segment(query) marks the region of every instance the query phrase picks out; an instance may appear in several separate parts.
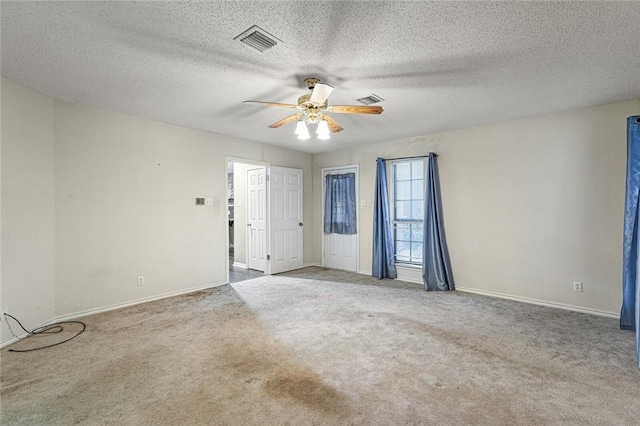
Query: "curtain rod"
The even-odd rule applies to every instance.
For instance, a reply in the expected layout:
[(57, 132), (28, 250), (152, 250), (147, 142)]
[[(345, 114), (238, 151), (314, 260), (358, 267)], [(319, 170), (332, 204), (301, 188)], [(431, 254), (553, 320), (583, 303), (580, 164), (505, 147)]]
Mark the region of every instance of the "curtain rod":
[[(389, 158), (382, 158), (386, 161), (387, 160), (393, 161), (394, 160), (402, 160), (411, 159), (426, 158), (430, 156), (428, 155), (425, 155), (421, 156), (413, 156), (407, 157)], [(438, 157), (438, 154), (434, 153), (433, 153), (435, 157)]]

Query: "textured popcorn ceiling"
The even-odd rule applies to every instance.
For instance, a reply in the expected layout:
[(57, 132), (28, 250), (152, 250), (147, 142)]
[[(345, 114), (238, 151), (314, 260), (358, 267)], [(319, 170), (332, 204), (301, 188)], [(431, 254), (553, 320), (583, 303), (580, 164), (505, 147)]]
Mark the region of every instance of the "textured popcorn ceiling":
[[(529, 116), (534, 116), (640, 97), (640, 3), (636, 2), (320, 2), (1, 2), (1, 75), (58, 99), (313, 153)], [(295, 122), (276, 130), (266, 126), (295, 111), (242, 104), (243, 99), (293, 103), (308, 91), (301, 81), (310, 75), (336, 86), (329, 100), (331, 104), (357, 104), (356, 99), (375, 93), (385, 99), (381, 116), (333, 114), (345, 130), (328, 141), (299, 141), (294, 137)], [(232, 39), (255, 24), (284, 42), (261, 54)]]

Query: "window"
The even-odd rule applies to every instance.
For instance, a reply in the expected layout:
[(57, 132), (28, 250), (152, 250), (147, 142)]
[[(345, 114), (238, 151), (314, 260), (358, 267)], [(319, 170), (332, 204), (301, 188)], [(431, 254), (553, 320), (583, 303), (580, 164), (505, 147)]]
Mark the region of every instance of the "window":
[(395, 255), (395, 263), (401, 263), (422, 265), (423, 243), (424, 195), (425, 169), (425, 163), (423, 159), (396, 161), (392, 163), (392, 214)]

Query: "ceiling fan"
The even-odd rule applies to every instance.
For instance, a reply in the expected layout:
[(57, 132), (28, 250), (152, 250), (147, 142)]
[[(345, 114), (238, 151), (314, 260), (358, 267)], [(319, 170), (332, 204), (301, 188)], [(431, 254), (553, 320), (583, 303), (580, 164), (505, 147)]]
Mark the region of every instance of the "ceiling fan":
[(334, 89), (332, 86), (320, 82), (319, 78), (311, 77), (303, 81), (312, 92), (299, 97), (297, 105), (273, 102), (253, 101), (244, 101), (244, 103), (255, 103), (267, 106), (286, 108), (296, 108), (301, 111), (267, 126), (271, 128), (278, 128), (293, 121), (298, 121), (295, 133), (299, 139), (309, 139), (308, 124), (317, 124), (317, 135), (319, 139), (329, 139), (330, 132), (336, 133), (342, 131), (343, 127), (338, 124), (328, 113), (355, 114), (381, 114), (384, 109), (380, 106), (338, 105), (329, 106), (327, 101), (328, 97)]

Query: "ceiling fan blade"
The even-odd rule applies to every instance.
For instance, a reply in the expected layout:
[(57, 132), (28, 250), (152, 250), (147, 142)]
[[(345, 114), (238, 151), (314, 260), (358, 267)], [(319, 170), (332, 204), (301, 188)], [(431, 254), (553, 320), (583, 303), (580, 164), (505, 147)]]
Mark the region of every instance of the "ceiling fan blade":
[(253, 101), (249, 100), (251, 101), (243, 101), (243, 103), (255, 103), (267, 106), (281, 107), (286, 108), (297, 108), (297, 105), (291, 104), (277, 103), (273, 102)]
[(300, 114), (294, 114), (274, 123), (268, 126), (268, 127), (273, 128), (278, 128), (292, 121), (294, 121), (298, 120), (302, 118), (302, 114), (298, 113)]
[(347, 105), (335, 105), (330, 107), (329, 106), (329, 110), (334, 113), (359, 114), (380, 114), (383, 112), (383, 108), (380, 106), (369, 106)]
[(309, 101), (320, 105), (325, 103), (328, 97), (334, 89), (333, 87), (327, 84), (321, 83), (316, 83), (314, 88), (311, 94)]
[(343, 130), (343, 127), (338, 124), (334, 119), (327, 115), (324, 115), (324, 118), (327, 122), (328, 126), (331, 131), (335, 133), (339, 132)]

